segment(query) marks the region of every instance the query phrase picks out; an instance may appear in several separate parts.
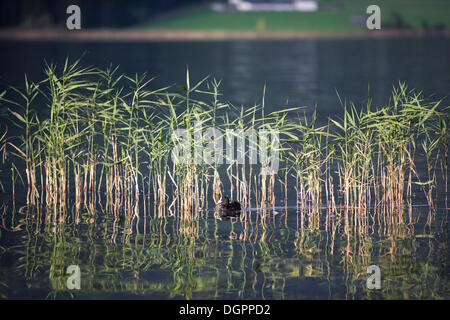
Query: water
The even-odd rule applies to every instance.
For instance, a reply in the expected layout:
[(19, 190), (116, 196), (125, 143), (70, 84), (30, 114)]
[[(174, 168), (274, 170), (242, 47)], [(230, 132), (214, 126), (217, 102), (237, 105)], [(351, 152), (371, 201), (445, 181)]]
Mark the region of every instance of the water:
[(367, 102), (368, 86), (375, 104), (385, 103), (391, 94), (392, 86), (403, 80), (412, 88), (422, 89), (426, 95), (435, 94), (439, 97), (449, 95), (450, 71), (450, 41), (444, 38), (401, 39), (344, 40), (256, 41), (129, 43), (61, 43), (9, 42), (1, 44), (0, 85), (22, 85), (24, 72), (32, 80), (37, 81), (43, 78), (44, 60), (62, 64), (67, 56), (76, 59), (84, 54), (84, 64), (105, 68), (111, 64), (120, 66), (120, 71), (129, 75), (147, 73), (149, 77), (156, 77), (152, 84), (156, 88), (176, 83), (185, 84), (187, 65), (192, 84), (208, 75), (222, 80), (222, 92), (226, 100), (239, 106), (262, 102), (263, 85), (267, 85), (266, 100), (269, 112), (287, 104), (291, 106), (307, 106), (307, 113), (311, 114), (316, 105), (321, 119), (340, 111), (340, 106), (336, 92), (359, 105)]
[[(240, 218), (222, 221), (215, 218), (213, 209), (203, 212), (203, 217), (186, 226), (174, 218), (156, 219), (142, 213), (139, 219), (126, 220), (109, 212), (103, 202), (94, 209), (81, 207), (78, 224), (74, 208), (70, 207), (67, 225), (55, 227), (45, 221), (45, 211), (24, 207), (24, 193), (17, 189), (15, 204), (11, 199), (11, 192), (7, 189), (0, 198), (0, 298), (112, 298), (267, 299), (420, 299), (450, 298), (448, 214), (443, 194), (438, 200), (436, 210), (429, 210), (423, 195), (418, 193), (411, 206), (401, 212), (402, 220), (393, 219), (392, 210), (386, 212), (372, 211), (363, 225), (353, 224), (350, 230), (345, 228), (344, 214), (329, 216), (324, 208), (317, 222), (291, 204), (268, 210), (266, 220), (262, 221), (254, 208), (242, 213)], [(393, 84), (403, 81), (430, 94), (441, 97), (449, 94), (450, 72), (449, 40), (435, 39), (252, 41), (142, 43), (34, 43), (10, 42), (1, 44), (0, 81), (2, 86), (22, 84), (24, 71), (33, 80), (42, 79), (43, 59), (62, 63), (67, 55), (76, 59), (85, 51), (84, 64), (105, 67), (109, 64), (120, 65), (120, 71), (129, 74), (148, 72), (148, 76), (157, 76), (152, 85), (158, 87), (174, 83), (184, 83), (187, 65), (193, 83), (210, 74), (221, 81), (224, 99), (236, 105), (260, 103), (264, 84), (267, 84), (266, 103), (269, 112), (283, 106), (306, 106), (305, 113), (311, 115), (316, 104), (320, 122), (325, 123), (328, 116), (339, 114), (341, 109), (335, 91), (359, 105), (366, 101), (370, 83), (370, 94), (376, 104), (387, 102)], [(366, 285), (367, 267), (374, 264), (381, 268), (382, 286), (380, 290), (369, 290)], [(81, 290), (68, 290), (66, 270), (72, 263), (81, 267)], [(2, 172), (2, 180), (9, 179), (8, 173)], [(281, 199), (281, 192), (277, 190), (277, 199)]]

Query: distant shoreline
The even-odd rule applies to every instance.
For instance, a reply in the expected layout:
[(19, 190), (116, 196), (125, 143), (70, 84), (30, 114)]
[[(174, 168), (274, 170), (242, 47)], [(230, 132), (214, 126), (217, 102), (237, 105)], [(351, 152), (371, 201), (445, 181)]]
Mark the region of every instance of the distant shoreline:
[(377, 38), (410, 37), (439, 36), (448, 38), (450, 33), (448, 30), (440, 32), (431, 33), (415, 30), (377, 30), (371, 31), (367, 30), (347, 31), (258, 31), (252, 31), (190, 30), (184, 30), (154, 29), (150, 30), (134, 29), (94, 29), (76, 30), (72, 31), (64, 29), (19, 29), (0, 29), (0, 40), (27, 41), (90, 42), (94, 41), (109, 42), (159, 41), (208, 40), (251, 40), (304, 39), (333, 38)]

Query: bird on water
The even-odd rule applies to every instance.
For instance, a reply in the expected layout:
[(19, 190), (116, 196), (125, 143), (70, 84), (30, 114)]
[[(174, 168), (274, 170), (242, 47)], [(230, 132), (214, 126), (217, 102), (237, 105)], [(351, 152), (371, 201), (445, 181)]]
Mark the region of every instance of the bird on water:
[(217, 203), (218, 207), (218, 211), (216, 211), (216, 218), (221, 219), (219, 220), (226, 221), (230, 219), (230, 218), (234, 218), (239, 216), (241, 211), (241, 204), (237, 201), (230, 201), (229, 197), (221, 195), (220, 199)]
[(241, 204), (237, 201), (230, 201), (229, 197), (225, 195), (226, 196), (221, 197), (219, 200), (218, 204), (220, 205), (220, 209), (224, 211), (237, 211), (241, 210)]

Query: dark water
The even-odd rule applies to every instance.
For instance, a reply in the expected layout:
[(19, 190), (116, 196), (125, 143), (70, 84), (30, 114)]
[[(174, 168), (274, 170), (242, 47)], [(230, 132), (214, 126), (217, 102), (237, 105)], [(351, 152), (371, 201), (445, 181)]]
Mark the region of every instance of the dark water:
[(392, 87), (400, 81), (406, 82), (410, 87), (423, 90), (426, 95), (435, 94), (440, 98), (450, 94), (450, 41), (444, 38), (400, 39), (270, 41), (179, 42), (145, 43), (56, 43), (13, 42), (0, 43), (0, 82), (2, 86), (23, 84), (24, 72), (32, 80), (37, 81), (43, 78), (44, 61), (63, 64), (67, 56), (75, 60), (84, 54), (84, 64), (105, 68), (109, 65), (119, 65), (121, 72), (130, 75), (146, 73), (150, 77), (156, 77), (152, 84), (156, 88), (176, 83), (185, 84), (186, 67), (189, 66), (190, 82), (194, 83), (209, 75), (222, 81), (222, 92), (226, 100), (238, 105), (250, 105), (261, 102), (264, 84), (267, 84), (266, 107), (274, 109), (287, 104), (291, 106), (307, 106), (310, 114), (316, 105), (322, 119), (339, 111), (340, 107), (336, 92), (359, 105), (366, 103), (369, 91), (375, 104), (386, 103), (391, 93)]
[[(264, 222), (253, 208), (242, 213), (240, 218), (226, 221), (215, 219), (213, 211), (202, 212), (204, 217), (187, 226), (174, 218), (156, 219), (141, 208), (140, 218), (129, 220), (117, 218), (100, 205), (94, 209), (81, 208), (80, 222), (76, 225), (74, 209), (70, 207), (67, 225), (55, 227), (45, 221), (45, 211), (24, 207), (23, 192), (17, 190), (15, 203), (8, 189), (0, 198), (0, 298), (154, 298), (253, 299), (450, 299), (449, 264), (450, 260), (448, 217), (444, 196), (438, 200), (435, 210), (430, 210), (423, 196), (418, 194), (411, 205), (400, 212), (372, 211), (364, 228), (355, 223), (350, 230), (345, 228), (342, 215), (327, 216), (325, 208), (318, 221), (313, 221), (294, 206), (276, 208), (269, 211)], [(450, 40), (436, 38), (432, 39), (252, 41), (101, 44), (12, 42), (1, 43), (0, 76), (1, 85), (21, 85), (25, 71), (32, 80), (41, 80), (44, 59), (62, 64), (67, 55), (76, 59), (85, 51), (84, 64), (105, 67), (111, 63), (127, 74), (147, 72), (149, 76), (156, 76), (155, 87), (184, 82), (187, 65), (193, 83), (210, 74), (221, 81), (224, 99), (236, 105), (250, 105), (261, 102), (263, 86), (267, 83), (266, 106), (274, 111), (281, 106), (307, 106), (306, 112), (310, 115), (316, 104), (320, 121), (325, 122), (328, 116), (339, 114), (341, 109), (335, 92), (359, 104), (366, 101), (370, 84), (370, 94), (375, 104), (387, 102), (393, 85), (401, 81), (440, 98), (450, 93)], [(81, 290), (68, 290), (66, 270), (69, 265), (79, 265), (81, 272)], [(371, 290), (366, 287), (368, 265), (379, 265), (381, 272), (381, 290)], [(9, 179), (8, 173), (2, 172), (2, 179)]]

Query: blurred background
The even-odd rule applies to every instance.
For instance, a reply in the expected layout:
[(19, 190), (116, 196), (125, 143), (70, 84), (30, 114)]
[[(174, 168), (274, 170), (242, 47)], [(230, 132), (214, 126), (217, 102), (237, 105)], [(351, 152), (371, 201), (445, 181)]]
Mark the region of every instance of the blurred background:
[(36, 27), (57, 27), (65, 26), (66, 17), (65, 13), (68, 6), (74, 4), (78, 5), (82, 9), (83, 17), (83, 27), (87, 28), (106, 27), (117, 27), (132, 26), (152, 18), (183, 6), (197, 4), (205, 4), (205, 1), (187, 0), (163, 0), (159, 1), (141, 0), (128, 1), (124, 0), (96, 0), (92, 1), (88, 0), (63, 0), (59, 1), (47, 0), (36, 0), (32, 1), (22, 0), (16, 1), (1, 1), (1, 26)]
[(72, 4), (78, 5), (82, 10), (83, 15), (82, 28), (107, 28), (126, 27), (219, 30), (328, 30), (339, 29), (346, 30), (365, 28), (366, 8), (372, 4), (378, 5), (382, 10), (384, 28), (444, 29), (450, 26), (449, 12), (450, 4), (449, 0), (384, 0), (380, 1), (366, 0), (155, 0), (42, 0), (1, 1), (0, 14), (0, 26), (29, 28), (34, 27), (65, 27), (65, 9)]
[[(315, 109), (325, 117), (340, 110), (336, 92), (358, 104), (365, 104), (369, 93), (377, 104), (388, 101), (392, 86), (402, 81), (429, 94), (435, 94), (440, 97), (448, 95), (450, 78), (448, 29), (450, 25), (450, 1), (446, 0), (236, 0), (223, 1), (215, 0), (60, 0), (0, 1), (0, 88), (23, 84), (24, 72), (35, 81), (41, 80), (44, 61), (62, 63), (68, 57), (73, 60), (83, 57), (83, 64), (106, 68), (109, 64), (121, 66), (119, 71), (127, 74), (144, 73), (155, 78), (154, 87), (184, 83), (187, 65), (193, 82), (200, 80), (207, 75), (222, 80), (223, 99), (237, 105), (250, 105), (261, 102), (263, 88), (266, 84), (268, 108), (276, 109), (283, 106), (304, 106), (308, 115)], [(367, 6), (377, 4), (381, 11), (381, 30), (366, 30)], [(81, 12), (81, 30), (66, 29), (67, 7), (72, 4), (79, 5)]]

